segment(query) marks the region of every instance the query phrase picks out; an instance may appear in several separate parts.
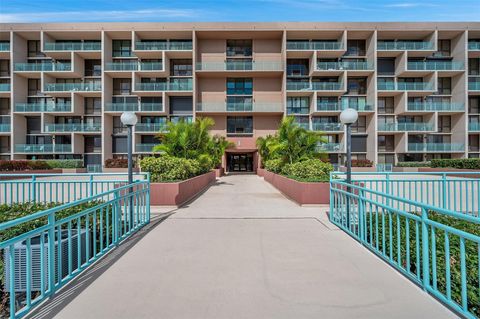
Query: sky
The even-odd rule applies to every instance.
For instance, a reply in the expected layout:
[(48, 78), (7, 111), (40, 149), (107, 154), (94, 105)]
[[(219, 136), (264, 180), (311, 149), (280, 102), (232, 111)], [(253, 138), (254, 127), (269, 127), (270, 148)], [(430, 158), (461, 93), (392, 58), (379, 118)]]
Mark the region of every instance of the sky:
[(266, 21), (412, 21), (480, 21), (480, 0), (366, 0), (362, 1), (344, 0), (224, 0), (220, 1), (202, 0), (169, 0), (43, 0), (0, 0), (0, 23), (15, 22), (134, 22), (187, 22), (218, 21), (222, 22), (235, 21)]

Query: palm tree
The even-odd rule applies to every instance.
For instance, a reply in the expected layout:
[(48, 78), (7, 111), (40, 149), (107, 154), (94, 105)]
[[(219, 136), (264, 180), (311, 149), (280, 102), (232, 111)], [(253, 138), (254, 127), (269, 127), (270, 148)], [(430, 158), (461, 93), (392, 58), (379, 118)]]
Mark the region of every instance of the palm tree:
[(257, 138), (256, 143), (257, 148), (261, 159), (261, 163), (262, 167), (264, 166), (265, 162), (271, 159), (272, 159), (272, 155), (270, 151), (270, 148), (275, 139), (275, 136), (269, 135), (266, 136)]

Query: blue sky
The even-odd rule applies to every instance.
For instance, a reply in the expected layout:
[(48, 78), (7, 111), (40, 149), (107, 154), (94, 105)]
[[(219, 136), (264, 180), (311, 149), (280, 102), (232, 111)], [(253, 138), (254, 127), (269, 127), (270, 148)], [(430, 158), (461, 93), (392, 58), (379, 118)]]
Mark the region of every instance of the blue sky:
[(220, 1), (200, 0), (167, 1), (161, 0), (130, 0), (126, 1), (118, 0), (0, 0), (0, 22), (82, 22), (149, 21), (169, 22), (174, 21), (480, 21), (480, 0), (436, 0), (373, 0), (369, 1), (335, 0), (227, 0)]

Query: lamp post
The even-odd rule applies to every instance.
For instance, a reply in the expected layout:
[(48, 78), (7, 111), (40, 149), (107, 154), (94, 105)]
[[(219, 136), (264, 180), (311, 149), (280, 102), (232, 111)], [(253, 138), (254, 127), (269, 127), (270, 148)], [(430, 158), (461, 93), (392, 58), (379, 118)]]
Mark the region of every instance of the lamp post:
[[(341, 112), (340, 117), (340, 122), (346, 126), (346, 134), (347, 142), (346, 140), (347, 148), (347, 155), (346, 164), (347, 176), (346, 180), (347, 184), (347, 192), (350, 193), (352, 188), (350, 187), (351, 181), (351, 125), (357, 121), (358, 117), (358, 113), (355, 109), (347, 108)], [(350, 227), (350, 203), (348, 198), (347, 200), (347, 223), (349, 229)]]
[[(120, 120), (127, 128), (128, 133), (127, 138), (127, 146), (128, 168), (128, 183), (130, 186), (133, 182), (133, 170), (132, 139), (132, 135), (133, 127), (138, 121), (136, 114), (133, 112), (124, 112), (121, 116)], [(133, 227), (133, 199), (131, 196), (129, 202), (130, 207), (129, 211), (130, 217), (131, 227)], [(128, 190), (129, 196), (132, 191), (131, 186)]]

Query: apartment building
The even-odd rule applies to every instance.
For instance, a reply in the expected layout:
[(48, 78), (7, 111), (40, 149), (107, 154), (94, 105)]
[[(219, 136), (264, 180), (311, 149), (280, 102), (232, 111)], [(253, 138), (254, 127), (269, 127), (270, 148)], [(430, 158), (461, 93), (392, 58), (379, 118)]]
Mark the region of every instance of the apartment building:
[(91, 169), (99, 169), (106, 159), (126, 156), (127, 146), (126, 129), (120, 121), (121, 112), (134, 110), (140, 120), (134, 129), (133, 148), (136, 156), (148, 155), (156, 141), (155, 134), (163, 129), (168, 121), (190, 120), (207, 115), (215, 120), (213, 133), (226, 136), (237, 146), (226, 153), (224, 165), (228, 171), (252, 171), (258, 164), (255, 142), (257, 137), (274, 134), (283, 116), (294, 116), (298, 124), (312, 130), (324, 132), (328, 142), (321, 146), (329, 155), (331, 162), (341, 164), (345, 156), (345, 129), (339, 121), (339, 114), (346, 107), (356, 108), (361, 116), (353, 126), (353, 158), (393, 164), (399, 161), (421, 161), (436, 158), (480, 158), (480, 23), (74, 23), (68, 24), (0, 24), (0, 159), (79, 158)]

